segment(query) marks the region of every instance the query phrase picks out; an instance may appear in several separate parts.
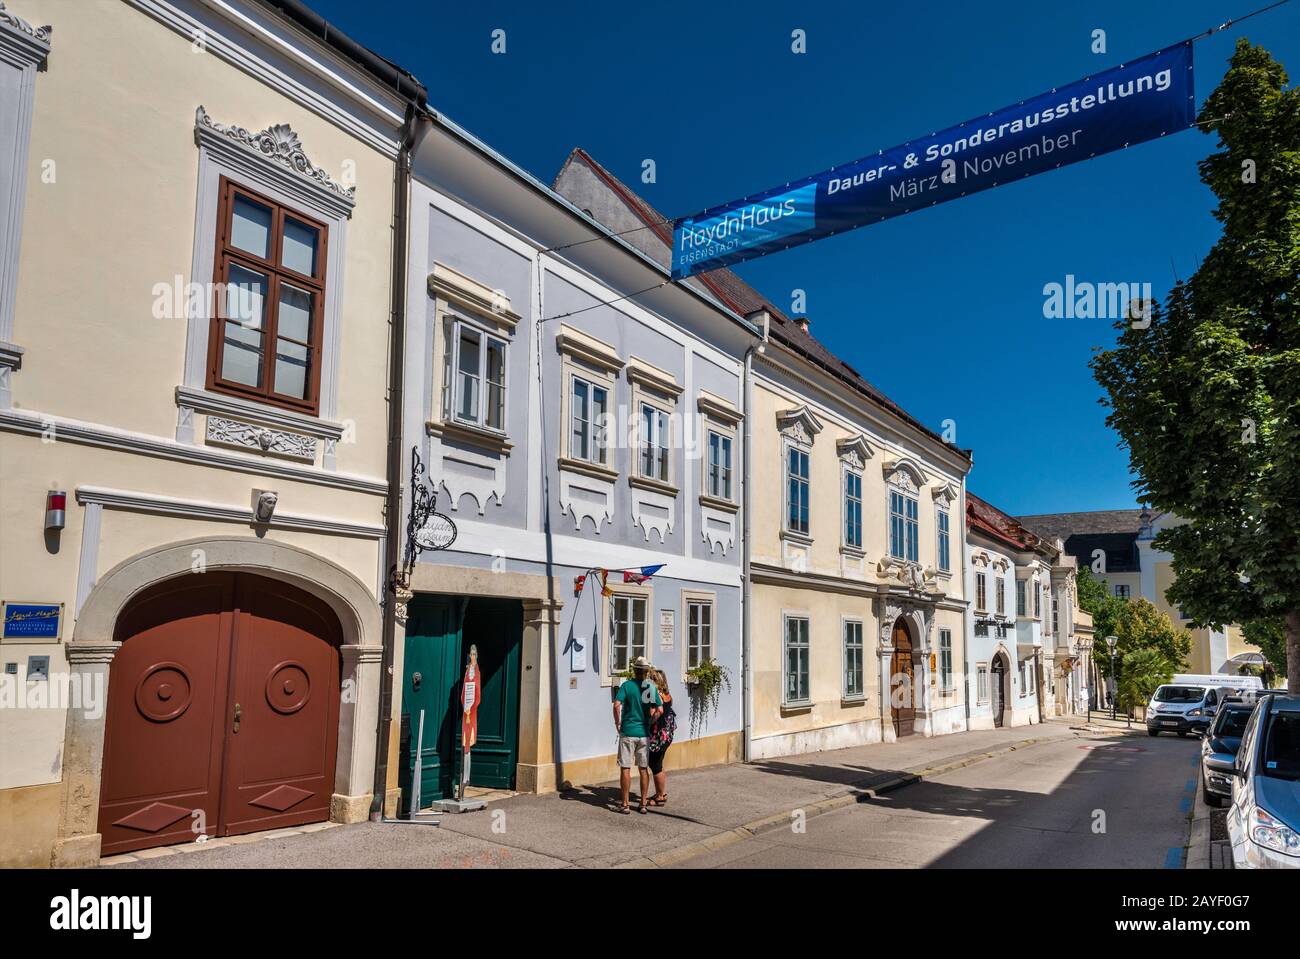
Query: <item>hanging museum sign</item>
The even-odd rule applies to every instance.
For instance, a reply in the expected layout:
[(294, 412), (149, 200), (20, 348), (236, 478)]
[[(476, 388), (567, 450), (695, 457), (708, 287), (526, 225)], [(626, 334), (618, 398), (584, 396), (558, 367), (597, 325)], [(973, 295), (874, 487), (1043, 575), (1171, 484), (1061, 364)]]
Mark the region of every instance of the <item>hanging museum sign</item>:
[(789, 248), (1187, 129), (1195, 124), (1192, 43), (1188, 41), (923, 138), (761, 193), (674, 221), (672, 277), (678, 279)]

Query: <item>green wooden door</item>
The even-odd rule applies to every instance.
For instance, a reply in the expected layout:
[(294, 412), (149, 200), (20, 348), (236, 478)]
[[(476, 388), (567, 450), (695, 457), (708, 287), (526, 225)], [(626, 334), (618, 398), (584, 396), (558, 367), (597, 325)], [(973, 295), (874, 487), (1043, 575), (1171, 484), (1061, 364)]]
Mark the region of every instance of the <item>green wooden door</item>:
[(457, 771), (453, 763), (458, 734), (459, 715), (455, 701), (461, 677), (461, 632), (465, 600), (460, 597), (417, 596), (409, 603), (405, 642), (401, 715), (401, 750), (403, 761), (399, 771), (402, 815), (406, 815), (410, 806), (420, 732), (421, 710), (423, 714), (420, 802), (422, 809), (435, 800), (453, 796), (452, 785)]
[[(472, 753), (470, 785), (506, 789), (514, 789), (518, 747), (518, 722), (522, 607), (519, 601), (472, 598), (466, 610), (462, 633), (462, 665), (456, 691), (459, 696), (459, 683), (470, 645), (477, 645), (478, 661), (483, 676), (482, 697), (478, 710), (478, 738)], [(456, 730), (457, 753), (456, 760), (457, 781), (460, 769), (460, 727), (457, 721)]]

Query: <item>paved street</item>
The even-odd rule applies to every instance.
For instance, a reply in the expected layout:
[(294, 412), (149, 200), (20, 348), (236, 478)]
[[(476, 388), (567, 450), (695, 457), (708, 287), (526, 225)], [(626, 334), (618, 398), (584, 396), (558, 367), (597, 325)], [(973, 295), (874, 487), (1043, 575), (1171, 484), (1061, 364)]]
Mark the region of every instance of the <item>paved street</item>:
[[(1190, 739), (1133, 737), (1107, 740), (1087, 739), (1048, 742), (999, 756), (807, 821), (804, 835), (785, 828), (682, 863), (690, 867), (870, 868), (875, 867), (1106, 868), (1155, 868), (1179, 865), (1187, 832), (1188, 784), (1194, 780), (1198, 743)], [(1105, 814), (1105, 833), (1093, 833), (1095, 810)]]
[[(615, 784), (581, 786), (548, 796), (516, 796), (491, 804), (486, 812), (443, 817), (441, 827), (388, 824), (316, 827), (301, 833), (221, 839), (151, 852), (114, 868), (286, 867), (313, 868), (384, 866), (403, 868), (691, 866), (782, 866), (875, 867), (896, 866), (1162, 866), (1178, 864), (1187, 835), (1185, 795), (1197, 749), (1194, 741), (1123, 734), (1123, 730), (1083, 731), (1064, 721), (1040, 725), (872, 745), (748, 765), (719, 766), (670, 774), (669, 805), (646, 816), (614, 814)], [(1105, 810), (1107, 832), (1094, 836), (1090, 826), (1094, 809)], [(794, 810), (806, 816), (806, 833), (795, 834), (790, 827)]]

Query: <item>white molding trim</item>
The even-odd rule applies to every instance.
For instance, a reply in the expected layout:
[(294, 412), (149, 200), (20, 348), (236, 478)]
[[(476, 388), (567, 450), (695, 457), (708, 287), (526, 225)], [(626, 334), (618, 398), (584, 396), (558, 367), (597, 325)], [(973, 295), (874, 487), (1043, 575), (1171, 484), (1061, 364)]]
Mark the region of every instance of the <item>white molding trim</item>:
[(522, 317), (513, 310), (508, 296), (501, 290), (494, 289), (442, 263), (435, 262), (427, 280), (428, 293), (432, 298), (445, 300), (451, 306), (466, 310), (502, 329), (507, 333), (513, 333)]
[(79, 557), (76, 599), (74, 615), (79, 615), (83, 605), (92, 592), (97, 580), (97, 565), (101, 532), (103, 504), (98, 502), (83, 503), (85, 507), (83, 521), (81, 547)]
[(456, 554), (483, 555), (505, 554), (507, 558), (527, 562), (572, 567), (579, 570), (592, 568), (594, 560), (609, 568), (644, 566), (652, 562), (663, 562), (667, 567), (655, 578), (725, 586), (739, 586), (742, 578), (739, 564), (699, 559), (673, 552), (648, 550), (643, 546), (610, 542), (595, 542), (587, 535), (567, 535), (556, 531), (550, 538), (552, 554), (548, 557), (547, 537), (545, 533), (505, 527), (493, 523), (466, 519), (457, 521), (458, 537), (450, 550), (426, 554), (420, 559), (421, 563), (457, 563)]
[(497, 454), (470, 448), (463, 444), (451, 446), (444, 443), (441, 434), (432, 438), (429, 461), (439, 463), (438, 484), (447, 492), (452, 512), (458, 511), (462, 495), (470, 495), (473, 499), (479, 515), (484, 515), (488, 504), (494, 497), (498, 506), (503, 505), (506, 488), (506, 463), (509, 453)]
[(76, 500), (83, 505), (96, 505), (114, 509), (184, 517), (190, 519), (239, 523), (274, 530), (318, 533), (374, 540), (381, 538), (385, 532), (384, 525), (348, 523), (311, 515), (275, 513), (268, 524), (254, 524), (252, 506), (235, 506), (94, 486), (81, 486), (76, 489)]
[(664, 544), (676, 525), (676, 494), (669, 494), (650, 489), (645, 485), (634, 485), (629, 477), (629, 496), (631, 500), (631, 514), (634, 526), (638, 526), (642, 529), (645, 541), (650, 542), (650, 535), (653, 530), (658, 536), (660, 544)]
[(9, 409), (12, 404), (12, 373), (21, 368), (24, 351), (22, 347), (0, 340), (0, 410)]
[[(17, 85), (4, 91), (0, 104), (0, 261), (0, 344), (9, 347), (13, 334), (21, 241), (23, 230), (31, 130), (37, 72), (44, 67), (51, 49), (52, 27), (32, 25), (6, 8), (5, 0), (0, 0), (0, 69), (13, 69), (17, 74)], [(0, 355), (0, 408), (8, 407), (12, 371), (18, 369), (21, 350), (15, 355), (12, 347)]]
[(674, 399), (682, 394), (684, 387), (677, 383), (672, 374), (633, 355), (629, 357), (626, 367), (626, 376), (629, 382), (661, 394), (666, 398)]
[(555, 336), (556, 348), (562, 353), (570, 357), (592, 365), (607, 373), (616, 374), (623, 368), (624, 364), (615, 347), (608, 343), (567, 324), (561, 324)]
[[(282, 95), (328, 121), (393, 160), (399, 153), (404, 104), (397, 94), (384, 88), (354, 65), (260, 7), (238, 0), (125, 0), (129, 4), (193, 43), (196, 37), (203, 37), (205, 51), (264, 83)], [(295, 77), (262, 55), (277, 56), (329, 86), (360, 109), (355, 113)], [(260, 41), (261, 50), (254, 50), (244, 40)], [(213, 29), (218, 24), (227, 29)]]
[(866, 461), (872, 457), (873, 452), (862, 433), (853, 437), (837, 440), (836, 445), (837, 455), (845, 465), (859, 472), (865, 468)]
[(736, 427), (743, 421), (744, 417), (740, 410), (731, 403), (723, 398), (702, 389), (697, 396), (697, 410), (708, 418), (725, 425)]
[(709, 545), (711, 553), (719, 548), (724, 556), (731, 552), (735, 545), (738, 507), (732, 510), (724, 510), (708, 506), (702, 502), (700, 510), (701, 521), (700, 530), (702, 540)]
[[(560, 492), (559, 499), (562, 512), (566, 512), (573, 518), (576, 532), (581, 532), (583, 518), (590, 518), (595, 525), (595, 534), (600, 535), (604, 524), (613, 522), (615, 480), (601, 478), (589, 474), (570, 471), (561, 464), (559, 468)], [(490, 553), (500, 545), (499, 544), (486, 551)]]
[(248, 421), (278, 430), (295, 432), (321, 439), (338, 441), (343, 438), (345, 427), (344, 423), (327, 420), (242, 398), (182, 385), (175, 388), (176, 405), (207, 415), (211, 414)]
[(237, 453), (221, 451), (71, 419), (28, 411), (0, 410), (0, 430), (35, 436), (52, 429), (57, 440), (199, 465), (341, 489), (353, 492), (382, 496), (388, 491), (384, 480), (353, 474), (345, 474), (293, 465)]

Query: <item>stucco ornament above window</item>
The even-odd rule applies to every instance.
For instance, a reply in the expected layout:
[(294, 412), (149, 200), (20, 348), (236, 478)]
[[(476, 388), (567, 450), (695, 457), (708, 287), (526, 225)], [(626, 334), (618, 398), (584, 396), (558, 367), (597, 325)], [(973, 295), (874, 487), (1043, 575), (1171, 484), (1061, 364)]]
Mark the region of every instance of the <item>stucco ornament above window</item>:
[(196, 110), (196, 127), (217, 133), (290, 169), (349, 202), (355, 203), (355, 186), (345, 187), (332, 179), (328, 173), (311, 163), (305, 153), (299, 136), (287, 123), (276, 124), (257, 133), (253, 133), (242, 127), (217, 123), (211, 119), (201, 104)]
[(864, 468), (866, 460), (872, 456), (872, 450), (861, 434), (850, 438), (838, 440), (836, 445), (839, 458), (850, 468), (860, 471)]
[(5, 0), (0, 0), (0, 25), (4, 25), (23, 33), (42, 43), (49, 44), (52, 40), (53, 27), (49, 25), (39, 26), (34, 26), (16, 14), (7, 10)]
[(924, 484), (924, 475), (919, 466), (907, 457), (896, 459), (887, 460), (882, 463), (882, 469), (886, 482), (908, 493), (915, 495)]
[(822, 422), (805, 406), (802, 406), (777, 413), (777, 423), (779, 432), (794, 441), (803, 445), (811, 446), (814, 438), (823, 428)]

